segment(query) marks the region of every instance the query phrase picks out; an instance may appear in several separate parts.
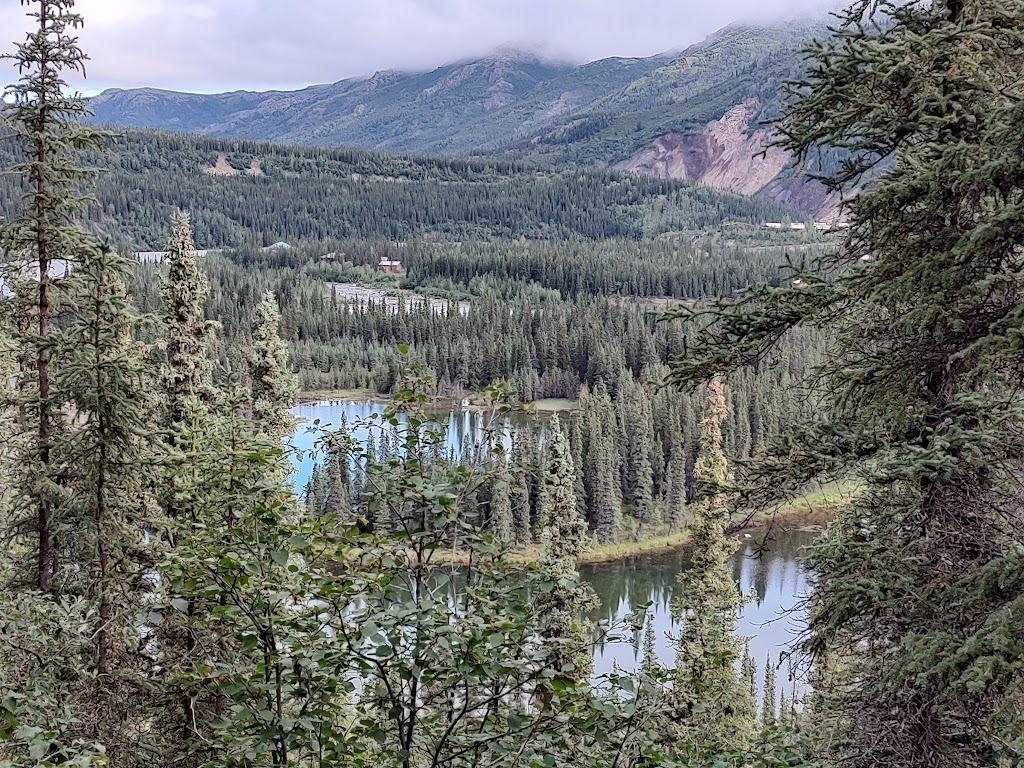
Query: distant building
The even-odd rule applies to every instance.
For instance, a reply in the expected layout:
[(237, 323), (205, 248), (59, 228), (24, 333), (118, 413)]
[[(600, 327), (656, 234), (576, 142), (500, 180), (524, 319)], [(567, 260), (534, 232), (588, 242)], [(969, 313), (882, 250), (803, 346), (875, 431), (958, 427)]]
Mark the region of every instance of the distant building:
[(767, 229), (782, 229), (782, 222), (766, 222), (763, 226)]
[(282, 241), (279, 241), (275, 243), (262, 249), (263, 251), (284, 250), (291, 249), (292, 246), (286, 242)]
[(385, 273), (392, 274), (400, 273), (402, 270), (402, 261), (385, 258), (382, 257), (378, 265), (379, 269)]

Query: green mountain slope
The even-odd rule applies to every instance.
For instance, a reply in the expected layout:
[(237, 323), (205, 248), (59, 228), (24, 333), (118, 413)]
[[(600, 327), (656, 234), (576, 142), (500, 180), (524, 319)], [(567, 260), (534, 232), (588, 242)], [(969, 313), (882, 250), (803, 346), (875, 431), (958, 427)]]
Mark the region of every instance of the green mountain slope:
[(783, 200), (811, 215), (831, 210), (823, 190), (795, 179), (787, 157), (773, 151), (756, 161), (772, 141), (761, 121), (778, 113), (781, 83), (800, 74), (802, 46), (826, 30), (820, 22), (774, 27), (734, 25), (679, 53), (640, 59), (606, 59), (577, 67), (514, 50), (503, 50), (487, 58), (444, 66), (428, 73), (381, 72), (368, 79), (346, 81), (289, 92), (195, 95), (150, 90), (108, 91), (91, 100), (97, 122), (326, 146), (348, 146), (416, 152), (499, 155), (548, 163), (616, 167), (662, 177), (697, 180), (721, 188)]
[[(778, 107), (781, 84), (799, 73), (801, 47), (812, 37), (817, 27), (771, 28), (737, 25), (725, 29), (701, 43), (687, 49), (662, 66), (652, 69), (624, 87), (593, 102), (547, 131), (527, 138), (534, 147), (532, 155), (554, 160), (578, 162), (616, 162), (627, 158), (660, 136), (672, 132), (688, 134), (701, 132), (709, 122), (719, 119), (737, 105), (754, 99), (760, 106), (751, 121), (751, 127)], [(591, 125), (591, 130), (571, 129), (581, 124)]]
[(109, 90), (89, 101), (98, 121), (116, 125), (193, 131), (203, 133), (321, 145), (344, 145), (407, 151), (438, 151), (445, 148), (453, 131), (457, 134), (464, 125), (526, 98), (536, 87), (575, 70), (571, 65), (543, 60), (533, 54), (504, 49), (487, 58), (444, 66), (428, 73), (379, 72), (369, 79), (352, 79), (293, 92), (243, 93), (204, 95), (151, 90)]
[[(643, 239), (667, 232), (715, 227), (725, 221), (755, 222), (797, 214), (771, 200), (758, 200), (696, 184), (608, 170), (548, 167), (511, 160), (404, 155), (362, 150), (340, 150), (131, 129), (101, 152), (83, 158), (85, 164), (102, 169), (90, 221), (95, 232), (133, 250), (160, 250), (166, 240), (171, 213), (181, 208), (192, 213), (198, 243), (208, 248), (289, 241), (358, 238), (477, 240), (516, 238), (582, 241), (609, 238)], [(18, 207), (21, 191), (11, 176), (0, 178), (0, 222)], [(10, 142), (0, 142), (0, 168), (12, 161)]]

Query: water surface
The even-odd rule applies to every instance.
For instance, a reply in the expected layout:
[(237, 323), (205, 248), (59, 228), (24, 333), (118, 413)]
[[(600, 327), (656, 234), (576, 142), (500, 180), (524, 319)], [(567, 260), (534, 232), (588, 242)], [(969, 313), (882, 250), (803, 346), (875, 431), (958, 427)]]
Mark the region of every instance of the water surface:
[[(800, 560), (819, 533), (812, 530), (774, 530), (765, 542), (763, 533), (741, 535), (738, 549), (731, 559), (733, 575), (742, 592), (749, 596), (738, 621), (738, 633), (749, 641), (750, 650), (758, 666), (758, 690), (763, 686), (764, 665), (769, 658), (778, 668), (778, 689), (790, 695), (807, 690), (803, 666), (787, 659), (787, 654), (806, 625), (806, 612), (801, 604), (809, 591), (808, 575)], [(675, 662), (672, 638), (678, 631), (674, 608), (679, 573), (690, 565), (686, 548), (638, 555), (618, 561), (581, 566), (581, 575), (593, 587), (601, 603), (592, 618), (620, 622), (637, 607), (650, 601), (656, 635), (657, 655), (663, 665), (670, 666)], [(306, 404), (296, 407), (291, 413), (303, 420), (288, 443), (300, 451), (294, 458), (296, 488), (303, 489), (318, 458), (312, 452), (321, 430), (341, 428), (344, 424), (357, 440), (366, 441), (371, 431), (379, 441), (380, 427), (371, 429), (367, 422), (385, 410), (385, 402), (339, 400)], [(437, 417), (446, 430), (445, 447), (459, 455), (483, 439), (484, 430), (495, 426), (488, 414), (456, 407)], [(642, 634), (636, 633), (627, 642), (601, 643), (595, 653), (595, 674), (603, 674), (618, 669), (632, 672), (641, 662)]]
[[(739, 547), (731, 559), (733, 576), (743, 593), (749, 596), (738, 621), (738, 634), (749, 640), (750, 651), (758, 665), (758, 690), (763, 686), (764, 665), (769, 657), (777, 667), (778, 689), (789, 694), (805, 692), (807, 685), (802, 666), (786, 656), (806, 625), (806, 611), (802, 602), (809, 592), (808, 573), (800, 561), (819, 533), (808, 529), (785, 530), (775, 529), (766, 540), (763, 532), (741, 536)], [(651, 601), (658, 659), (665, 666), (673, 666), (675, 653), (671, 638), (680, 630), (673, 609), (678, 590), (678, 574), (689, 566), (689, 554), (685, 548), (640, 555), (613, 562), (583, 565), (580, 574), (594, 589), (602, 604), (593, 614), (593, 619), (621, 621), (637, 606)], [(642, 662), (642, 637), (638, 632), (630, 642), (599, 645), (595, 655), (595, 673), (605, 673), (617, 668), (631, 672)]]

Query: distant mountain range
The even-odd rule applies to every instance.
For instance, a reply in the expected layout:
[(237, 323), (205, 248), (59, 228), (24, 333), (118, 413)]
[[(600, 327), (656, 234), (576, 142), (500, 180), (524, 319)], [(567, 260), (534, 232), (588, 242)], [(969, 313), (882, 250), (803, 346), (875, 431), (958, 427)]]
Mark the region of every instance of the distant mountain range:
[(692, 179), (739, 192), (767, 196), (819, 217), (835, 216), (835, 206), (819, 185), (796, 178), (786, 153), (770, 146), (770, 131), (760, 123), (779, 112), (781, 83), (800, 74), (802, 46), (825, 31), (824, 22), (771, 27), (733, 25), (680, 52), (644, 58), (609, 58), (578, 66), (514, 49), (502, 49), (483, 59), (456, 62), (425, 73), (389, 71), (295, 91), (245, 92), (205, 95), (149, 89), (108, 90), (89, 100), (97, 123), (316, 145), (361, 147), (406, 152), (505, 155), (554, 163), (623, 168), (663, 177)]

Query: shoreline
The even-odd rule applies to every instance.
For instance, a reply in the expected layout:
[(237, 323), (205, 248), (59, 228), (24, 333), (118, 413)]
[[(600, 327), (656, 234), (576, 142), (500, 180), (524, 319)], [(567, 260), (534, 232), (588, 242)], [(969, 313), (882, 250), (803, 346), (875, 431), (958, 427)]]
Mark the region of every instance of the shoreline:
[[(839, 494), (809, 494), (799, 501), (734, 522), (727, 529), (727, 535), (734, 538), (752, 531), (768, 531), (772, 525), (785, 529), (823, 530), (831, 520), (837, 508), (851, 499), (853, 494), (840, 492)], [(686, 548), (690, 543), (689, 530), (633, 542), (597, 546), (589, 550), (576, 560), (576, 566), (595, 565), (624, 561), (638, 556), (666, 554)], [(540, 551), (535, 545), (528, 548), (508, 551), (505, 556), (506, 562), (519, 565), (537, 564), (540, 560)], [(469, 564), (469, 558), (463, 553), (449, 551), (437, 561), (438, 565), (456, 566)], [(816, 503), (812, 500), (820, 497), (821, 501)]]
[[(787, 529), (808, 529), (823, 530), (831, 520), (837, 506), (849, 498), (832, 498), (827, 502), (819, 505), (794, 503), (778, 509), (756, 515), (748, 519), (734, 521), (727, 529), (727, 535), (734, 538), (753, 531), (767, 531), (772, 525)], [(665, 554), (684, 549), (690, 545), (690, 531), (682, 531), (678, 533), (653, 537), (637, 541), (595, 546), (576, 559), (576, 565), (595, 565), (623, 561), (640, 556)], [(508, 551), (508, 561), (519, 564), (536, 564), (540, 558), (540, 551), (535, 545), (528, 548)], [(460, 555), (450, 555), (446, 558), (449, 563), (466, 564), (468, 559)]]
[[(746, 520), (733, 521), (727, 528), (726, 533), (732, 538), (744, 533), (767, 530), (771, 525), (786, 528), (804, 528), (823, 529), (831, 519), (835, 508), (843, 500), (838, 500), (829, 504), (820, 506), (807, 506), (791, 505), (775, 511), (758, 514)], [(596, 546), (577, 559), (577, 565), (592, 565), (620, 561), (643, 555), (664, 554), (688, 547), (691, 543), (689, 530), (632, 542)], [(513, 557), (524, 557), (524, 553), (513, 553)], [(535, 558), (535, 553), (527, 551), (531, 560)]]
[[(856, 490), (846, 483), (832, 487), (824, 487), (770, 510), (730, 521), (726, 529), (727, 535), (734, 537), (753, 531), (764, 531), (775, 525), (784, 528), (823, 529), (831, 520), (837, 508), (851, 499)], [(662, 534), (633, 541), (593, 546), (577, 559), (577, 565), (589, 565), (621, 561), (643, 555), (662, 554), (685, 548), (691, 543), (690, 530), (683, 530), (675, 533)], [(296, 406), (343, 401), (369, 402), (386, 405), (390, 402), (390, 396), (364, 390), (307, 390), (298, 394)], [(465, 410), (482, 410), (484, 406), (469, 396), (461, 399), (445, 396), (436, 396), (428, 400), (427, 405), (438, 407), (444, 405)], [(533, 402), (537, 414), (562, 413), (574, 410), (578, 402), (550, 399)], [(536, 544), (507, 552), (508, 560), (521, 564), (538, 562), (542, 553)], [(446, 559), (452, 563), (466, 563), (467, 559), (457, 553), (450, 553)]]
[[(352, 390), (303, 390), (297, 395), (294, 407), (334, 402), (365, 402), (386, 405), (391, 403), (391, 397), (368, 389), (356, 389)], [(478, 393), (467, 393), (460, 397), (453, 395), (436, 395), (428, 397), (425, 405), (429, 408), (439, 409), (443, 407), (468, 411), (485, 411), (490, 407), (485, 398)], [(543, 398), (524, 405), (533, 407), (536, 414), (565, 413), (576, 412), (579, 407), (579, 401), (559, 398)]]

